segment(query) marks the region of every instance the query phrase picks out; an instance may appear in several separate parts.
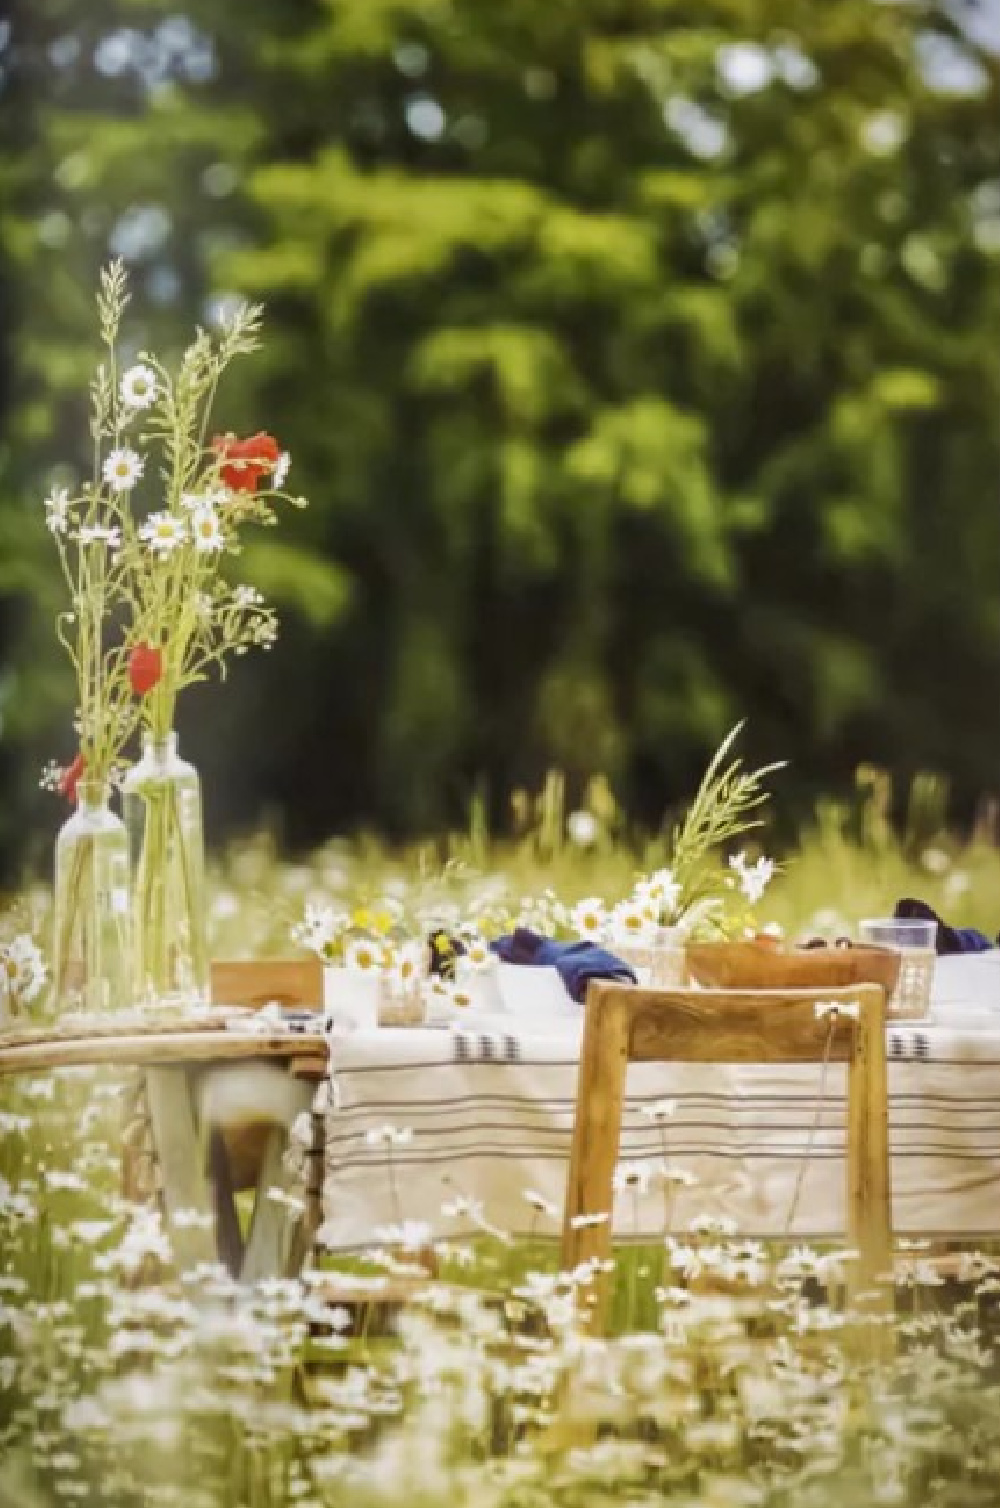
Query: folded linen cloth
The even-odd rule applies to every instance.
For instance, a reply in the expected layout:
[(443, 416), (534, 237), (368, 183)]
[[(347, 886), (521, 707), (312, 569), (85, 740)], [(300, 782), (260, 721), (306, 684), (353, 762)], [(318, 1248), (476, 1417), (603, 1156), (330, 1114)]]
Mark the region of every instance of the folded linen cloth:
[(534, 966), (555, 966), (572, 1000), (583, 1003), (590, 979), (600, 978), (635, 984), (637, 980), (634, 972), (622, 959), (592, 943), (584, 942), (563, 943), (545, 937), (527, 928), (519, 927), (512, 932), (496, 939), (489, 945), (504, 963)]
[(978, 929), (966, 927), (954, 927), (948, 924), (926, 903), (916, 898), (904, 897), (896, 902), (893, 915), (902, 919), (917, 919), (937, 922), (936, 950), (939, 955), (984, 952), (995, 945), (992, 941)]

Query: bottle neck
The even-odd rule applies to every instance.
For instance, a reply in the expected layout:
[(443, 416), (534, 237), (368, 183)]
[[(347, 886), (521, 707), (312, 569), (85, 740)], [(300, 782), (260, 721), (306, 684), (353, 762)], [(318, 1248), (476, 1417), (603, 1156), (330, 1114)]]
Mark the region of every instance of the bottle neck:
[(107, 781), (93, 780), (82, 780), (77, 783), (76, 792), (77, 809), (82, 812), (96, 812), (104, 810), (108, 807), (110, 799), (110, 785)]
[(171, 731), (164, 735), (158, 735), (148, 731), (143, 733), (142, 748), (143, 758), (159, 763), (178, 758), (178, 740), (176, 732)]

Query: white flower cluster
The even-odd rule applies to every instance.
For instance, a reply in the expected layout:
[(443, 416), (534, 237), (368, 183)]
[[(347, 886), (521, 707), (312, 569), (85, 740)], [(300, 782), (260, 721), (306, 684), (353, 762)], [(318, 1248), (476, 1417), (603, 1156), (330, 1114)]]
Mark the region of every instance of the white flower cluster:
[[(385, 895), (372, 907), (356, 911), (313, 900), (306, 904), (303, 918), (292, 930), (292, 940), (328, 963), (341, 962), (353, 971), (389, 978), (394, 989), (407, 989), (428, 973), (427, 941), (432, 938), (442, 968), (427, 979), (427, 990), (459, 1006), (468, 1004), (473, 975), (487, 972), (495, 963), (490, 939), (519, 927), (550, 937), (575, 938), (614, 948), (653, 948), (666, 927), (686, 937), (705, 929), (716, 935), (733, 922), (736, 911), (741, 925), (747, 920), (747, 907), (759, 900), (776, 867), (765, 857), (750, 864), (741, 852), (713, 874), (710, 888), (688, 901), (672, 868), (662, 867), (640, 877), (627, 897), (614, 903), (594, 894), (569, 906), (551, 889), (510, 902), (494, 887), (479, 887), (460, 901), (451, 897), (430, 899), (400, 887), (406, 903)], [(336, 889), (343, 890), (341, 871), (335, 871)], [(733, 906), (737, 893), (745, 904)]]
[(751, 866), (747, 862), (742, 851), (729, 859), (729, 866), (736, 874), (742, 893), (751, 905), (757, 905), (775, 872), (774, 861), (762, 856)]
[(47, 970), (42, 954), (31, 936), (27, 934), (19, 934), (9, 942), (0, 944), (0, 1021), (6, 1012), (17, 1014), (22, 1006), (28, 1005), (40, 994), (47, 977)]

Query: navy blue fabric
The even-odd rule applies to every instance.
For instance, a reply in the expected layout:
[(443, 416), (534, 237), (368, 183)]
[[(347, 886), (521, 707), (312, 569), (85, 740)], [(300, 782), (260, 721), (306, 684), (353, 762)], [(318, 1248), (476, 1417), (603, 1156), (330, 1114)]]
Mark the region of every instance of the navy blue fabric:
[(905, 897), (897, 901), (893, 914), (898, 918), (932, 920), (938, 923), (936, 948), (939, 955), (981, 952), (993, 947), (994, 943), (978, 929), (966, 927), (954, 927), (948, 924), (926, 903), (916, 898)]
[(595, 944), (583, 941), (566, 943), (547, 938), (527, 928), (516, 928), (514, 932), (500, 937), (491, 943), (491, 948), (504, 962), (532, 966), (555, 966), (570, 996), (580, 1004), (584, 1001), (590, 979), (600, 978), (635, 984), (637, 976), (625, 962)]

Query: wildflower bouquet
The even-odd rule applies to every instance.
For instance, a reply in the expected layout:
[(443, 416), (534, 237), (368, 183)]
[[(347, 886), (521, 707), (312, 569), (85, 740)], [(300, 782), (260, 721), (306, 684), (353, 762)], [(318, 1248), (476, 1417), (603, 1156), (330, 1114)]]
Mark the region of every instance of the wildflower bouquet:
[[(62, 488), (46, 501), (47, 523), (56, 540), (73, 604), (58, 626), (77, 673), (79, 753), (60, 783), (71, 796), (81, 776), (106, 788), (126, 743), (138, 726), (144, 730), (143, 758), (124, 778), (123, 789), (132, 860), (133, 983), (141, 999), (207, 998), (208, 966), (205, 948), (200, 787), (195, 771), (177, 756), (173, 722), (178, 694), (252, 646), (269, 647), (276, 637), (276, 616), (253, 587), (229, 581), (222, 568), (223, 557), (239, 553), (241, 528), (250, 523), (273, 525), (290, 461), (270, 435), (209, 437), (212, 408), (221, 378), (233, 360), (257, 348), (261, 310), (241, 305), (214, 338), (199, 329), (174, 374), (149, 352), (123, 370), (118, 347), (119, 328), (129, 298), (124, 268), (117, 261), (102, 272), (98, 302), (102, 338), (107, 354), (92, 384), (93, 479), (75, 498)], [(57, 906), (56, 990), (65, 989), (71, 972), (59, 961), (73, 951), (71, 907), (76, 884), (67, 881), (66, 907)], [(103, 881), (120, 942), (129, 908), (127, 883), (117, 859), (114, 876)], [(157, 496), (151, 509), (138, 502), (156, 477)], [(101, 993), (121, 996), (120, 978)]]
[(427, 972), (427, 947), (421, 938), (408, 935), (403, 924), (403, 908), (389, 896), (371, 904), (361, 904), (350, 910), (317, 903), (307, 903), (303, 920), (292, 928), (292, 938), (297, 944), (315, 953), (329, 970), (336, 971), (332, 977), (333, 1008), (341, 1008), (359, 1024), (374, 1025), (379, 1017), (397, 1015), (401, 1021), (420, 1018), (420, 991)]
[(128, 862), (125, 829), (109, 808), (110, 782), (119, 769), (122, 752), (139, 719), (139, 707), (130, 676), (130, 652), (125, 627), (131, 596), (131, 562), (123, 541), (131, 526), (130, 494), (138, 473), (120, 442), (127, 401), (116, 401), (114, 353), (124, 298), (123, 274), (117, 265), (103, 271), (97, 300), (101, 336), (110, 360), (99, 367), (90, 388), (93, 467), (91, 478), (74, 497), (66, 488), (54, 488), (45, 502), (46, 524), (54, 539), (71, 606), (57, 618), (56, 632), (76, 672), (77, 700), (74, 724), (79, 747), (66, 769), (49, 769), (44, 783), (53, 783), (80, 808), (63, 827), (57, 840), (52, 983), (56, 1000), (97, 1010), (116, 1003), (128, 985)]
[(142, 1002), (207, 1001), (209, 985), (204, 923), (203, 849), (200, 782), (192, 766), (179, 758), (173, 724), (178, 694), (216, 670), (224, 676), (229, 655), (272, 646), (277, 630), (275, 615), (256, 589), (223, 575), (223, 559), (240, 553), (242, 529), (249, 524), (275, 525), (277, 499), (302, 504), (281, 491), (290, 460), (270, 435), (209, 437), (212, 407), (221, 379), (234, 360), (257, 349), (261, 316), (258, 306), (240, 306), (214, 339), (199, 329), (174, 375), (156, 357), (145, 352), (121, 382), (121, 402), (142, 415), (141, 454), (132, 448), (117, 451), (117, 464), (137, 481), (152, 454), (158, 456), (162, 506), (124, 523), (122, 540), (130, 561), (129, 669), (144, 732), (142, 760), (127, 774), (123, 787), (133, 875), (134, 986)]
[[(606, 944), (654, 972), (662, 965), (668, 973), (655, 981), (666, 983), (679, 962), (679, 943), (686, 938), (743, 936), (753, 925), (755, 908), (774, 873), (774, 862), (763, 856), (751, 864), (743, 851), (729, 852), (730, 844), (762, 824), (758, 812), (769, 798), (764, 779), (783, 765), (778, 763), (746, 771), (740, 758), (729, 758), (743, 724), (736, 725), (724, 739), (713, 756), (690, 806), (671, 833), (668, 864), (638, 878), (630, 895), (612, 905), (597, 896), (587, 897), (570, 910), (568, 920), (571, 931), (580, 937)], [(673, 960), (653, 956), (658, 947), (673, 955)]]

